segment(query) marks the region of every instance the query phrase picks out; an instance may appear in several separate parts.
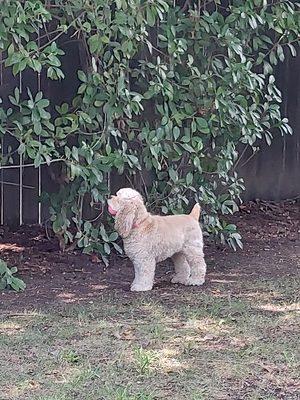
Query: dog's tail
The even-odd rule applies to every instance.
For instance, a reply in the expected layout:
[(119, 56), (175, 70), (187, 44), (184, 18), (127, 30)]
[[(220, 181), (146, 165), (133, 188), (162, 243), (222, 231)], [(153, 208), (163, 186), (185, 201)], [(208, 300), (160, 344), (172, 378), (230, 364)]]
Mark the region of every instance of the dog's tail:
[(200, 216), (201, 208), (199, 204), (197, 203), (196, 203), (193, 208), (189, 215), (194, 219), (197, 221), (199, 220)]

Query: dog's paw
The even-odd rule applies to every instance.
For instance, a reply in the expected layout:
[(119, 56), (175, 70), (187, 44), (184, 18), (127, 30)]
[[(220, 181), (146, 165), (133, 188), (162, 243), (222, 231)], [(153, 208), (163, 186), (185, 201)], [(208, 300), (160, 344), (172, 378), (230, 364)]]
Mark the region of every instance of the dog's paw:
[(189, 278), (184, 277), (179, 275), (174, 275), (172, 279), (171, 278), (171, 283), (176, 284), (190, 285), (189, 284)]
[(139, 292), (146, 291), (150, 291), (152, 289), (153, 285), (149, 286), (151, 285), (144, 285), (135, 283), (134, 282), (131, 286), (130, 290), (132, 291)]
[(204, 284), (205, 280), (204, 278), (192, 278), (190, 277), (188, 281), (188, 285), (193, 286), (200, 286)]

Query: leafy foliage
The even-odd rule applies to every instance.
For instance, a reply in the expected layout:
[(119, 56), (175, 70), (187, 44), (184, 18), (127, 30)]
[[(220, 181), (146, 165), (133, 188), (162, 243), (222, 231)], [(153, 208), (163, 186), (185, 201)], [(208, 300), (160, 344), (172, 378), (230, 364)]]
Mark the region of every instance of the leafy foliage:
[(11, 287), (13, 290), (18, 291), (22, 291), (26, 288), (26, 284), (21, 279), (14, 276), (14, 275), (17, 271), (17, 267), (8, 268), (7, 263), (0, 259), (0, 289), (4, 289), (7, 287)]
[[(0, 109), (1, 133), (8, 132), (19, 140), (19, 153), (33, 160), (36, 167), (44, 163), (60, 162), (63, 178), (59, 193), (50, 196), (50, 212), (54, 230), (64, 244), (75, 243), (87, 251), (97, 250), (104, 256), (110, 252), (110, 242), (118, 249), (115, 233), (107, 234), (99, 221), (88, 221), (83, 216), (84, 200), (88, 199), (91, 205), (102, 204), (109, 191), (109, 177), (112, 172), (123, 174), (132, 185), (142, 184), (149, 206), (154, 210), (176, 213), (185, 210), (191, 199), (199, 200), (204, 207), (204, 223), (206, 231), (234, 247), (241, 246), (241, 238), (234, 225), (225, 223), (221, 217), (237, 210), (237, 203), (244, 188), (242, 179), (238, 177), (237, 168), (241, 158), (238, 149), (250, 148), (255, 153), (263, 139), (270, 145), (274, 132), (291, 133), (287, 118), (282, 118), (280, 110), (281, 94), (276, 84), (274, 73), (277, 64), (285, 59), (289, 51), (295, 57), (298, 43), (300, 22), (298, 2), (287, 1), (247, 0), (188, 2), (158, 1), (126, 0), (84, 2), (79, 0), (52, 1), (51, 6), (41, 1), (19, 1), (5, 0), (1, 7), (0, 49), (8, 52), (3, 62), (16, 75), (28, 68), (37, 72), (46, 71), (49, 79), (64, 79), (61, 62), (64, 53), (58, 46), (59, 38), (70, 34), (85, 51), (85, 69), (78, 71), (79, 84), (76, 96), (68, 103), (57, 104), (55, 112), (50, 112), (49, 102), (40, 91), (33, 93), (28, 89), (26, 96), (16, 89), (9, 99), (12, 106)], [(52, 28), (49, 35), (47, 26)]]

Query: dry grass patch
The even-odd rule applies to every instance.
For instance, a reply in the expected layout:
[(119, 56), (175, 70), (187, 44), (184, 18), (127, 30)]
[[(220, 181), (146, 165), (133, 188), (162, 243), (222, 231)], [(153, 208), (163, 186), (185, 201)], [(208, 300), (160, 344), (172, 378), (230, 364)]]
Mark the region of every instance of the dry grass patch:
[(230, 287), (221, 283), (212, 289), (190, 290), (173, 290), (169, 293), (157, 291), (125, 298), (117, 291), (101, 298), (92, 304), (81, 306), (68, 305), (62, 308), (52, 309), (2, 316), (0, 320), (0, 387), (1, 400), (69, 400), (73, 399), (90, 400), (158, 400), (171, 398), (175, 400), (230, 399), (268, 400), (283, 399), (296, 400), (300, 389), (299, 368), (299, 282), (288, 277), (266, 281), (237, 282)]

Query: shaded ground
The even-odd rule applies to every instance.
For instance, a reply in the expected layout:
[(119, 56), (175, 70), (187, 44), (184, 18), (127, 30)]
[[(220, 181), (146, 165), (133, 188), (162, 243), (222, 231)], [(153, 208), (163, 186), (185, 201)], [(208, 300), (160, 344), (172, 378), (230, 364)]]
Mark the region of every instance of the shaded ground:
[[(97, 257), (84, 255), (77, 252), (64, 254), (58, 251), (58, 244), (54, 241), (49, 241), (46, 237), (45, 232), (35, 227), (25, 227), (17, 231), (10, 232), (7, 228), (3, 228), (0, 240), (0, 257), (7, 261), (9, 266), (17, 266), (21, 276), (27, 284), (27, 288), (24, 293), (4, 292), (0, 297), (0, 301), (4, 302), (6, 310), (20, 305), (39, 306), (49, 303), (56, 302), (75, 302), (85, 300), (92, 300), (101, 294), (114, 289), (122, 289), (123, 295), (127, 296), (130, 284), (133, 278), (133, 269), (131, 263), (124, 257), (113, 257), (110, 266), (107, 270)], [(242, 279), (249, 279), (253, 276), (259, 275), (263, 279), (279, 275), (292, 276), (299, 273), (300, 241), (300, 202), (276, 204), (260, 202), (246, 204), (241, 211), (230, 219), (237, 224), (243, 235), (244, 245), (244, 251), (234, 252), (228, 249), (217, 248), (213, 245), (206, 245), (205, 251), (208, 268), (207, 282), (205, 287), (212, 288), (214, 282), (222, 280), (230, 282)], [(169, 283), (172, 271), (170, 263), (163, 263), (158, 269), (155, 290), (161, 292), (173, 290), (193, 292), (193, 288), (175, 287)]]
[(133, 294), (128, 291), (133, 272), (126, 259), (116, 258), (107, 270), (93, 258), (77, 254), (59, 254), (55, 245), (47, 241), (41, 232), (32, 228), (15, 233), (3, 231), (0, 256), (8, 261), (9, 265), (17, 265), (28, 287), (24, 293), (3, 292), (0, 296), (1, 307), (0, 324), (0, 400), (166, 400), (170, 398), (177, 400), (300, 399), (299, 315), (300, 307), (300, 224), (299, 203), (270, 204), (260, 202), (248, 204), (233, 218), (243, 233), (245, 249), (236, 253), (210, 245), (205, 250), (208, 266), (207, 283), (201, 288), (188, 288), (170, 284), (171, 269), (167, 262), (159, 269), (156, 286), (151, 293)]

